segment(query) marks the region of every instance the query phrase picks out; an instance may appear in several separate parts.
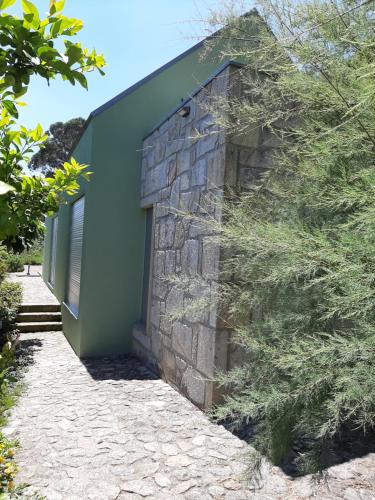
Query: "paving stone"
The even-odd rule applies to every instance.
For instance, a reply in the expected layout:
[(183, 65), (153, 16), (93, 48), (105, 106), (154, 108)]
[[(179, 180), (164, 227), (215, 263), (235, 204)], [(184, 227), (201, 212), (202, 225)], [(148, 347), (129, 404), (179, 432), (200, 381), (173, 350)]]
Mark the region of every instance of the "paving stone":
[(169, 478), (165, 475), (160, 473), (157, 473), (154, 477), (154, 479), (157, 485), (164, 488), (170, 486), (171, 482)]
[[(25, 483), (30, 485), (25, 492), (25, 499), (36, 491), (49, 500), (113, 500), (133, 500), (147, 498), (158, 500), (209, 499), (295, 500), (311, 497), (311, 491), (318, 500), (333, 500), (339, 498), (366, 500), (375, 499), (375, 453), (332, 468), (327, 485), (323, 482), (312, 489), (309, 477), (292, 481), (276, 467), (264, 466), (261, 488), (255, 491), (243, 482), (249, 447), (223, 427), (212, 424), (201, 411), (172, 388), (150, 372), (135, 358), (128, 356), (113, 358), (106, 357), (81, 361), (73, 352), (63, 333), (45, 333), (22, 334), (19, 352), (26, 348), (30, 362), (24, 376), (26, 389), (11, 414), (7, 428), (14, 438), (19, 439), (21, 446), (16, 453), (16, 459), (21, 469), (17, 479), (18, 484)], [(191, 395), (199, 398), (203, 389), (196, 373), (192, 373), (188, 382)]]

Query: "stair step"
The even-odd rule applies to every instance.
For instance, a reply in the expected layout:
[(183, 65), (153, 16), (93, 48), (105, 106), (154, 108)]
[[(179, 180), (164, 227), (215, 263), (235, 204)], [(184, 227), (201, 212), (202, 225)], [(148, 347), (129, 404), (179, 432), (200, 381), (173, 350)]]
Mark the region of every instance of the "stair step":
[(20, 313), (41, 312), (60, 312), (61, 308), (60, 304), (22, 304), (20, 307)]
[(16, 320), (18, 323), (37, 322), (61, 322), (61, 312), (27, 312), (18, 314)]
[(58, 331), (62, 331), (62, 322), (28, 322), (26, 323), (16, 323), (14, 328), (18, 329), (21, 333), (40, 332)]

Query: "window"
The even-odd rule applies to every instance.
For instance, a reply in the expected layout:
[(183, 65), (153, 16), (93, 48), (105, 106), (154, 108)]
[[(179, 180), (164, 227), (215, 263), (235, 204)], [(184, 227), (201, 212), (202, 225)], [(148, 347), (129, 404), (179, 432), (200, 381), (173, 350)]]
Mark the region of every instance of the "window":
[(67, 296), (66, 298), (68, 307), (75, 316), (78, 316), (79, 304), (81, 269), (83, 235), (84, 207), (85, 199), (82, 197), (72, 204), (71, 209), (71, 220), (70, 241), (69, 258), (68, 277)]
[(148, 309), (149, 299), (150, 277), (151, 258), (152, 246), (152, 240), (153, 218), (153, 207), (151, 207), (146, 210), (146, 221), (145, 244), (144, 267), (143, 277), (142, 300), (141, 317), (141, 321), (145, 324), (147, 323)]
[(51, 225), (51, 247), (50, 258), (49, 279), (49, 283), (53, 288), (55, 284), (56, 259), (57, 247), (57, 241), (58, 221), (58, 217), (56, 216), (52, 218)]

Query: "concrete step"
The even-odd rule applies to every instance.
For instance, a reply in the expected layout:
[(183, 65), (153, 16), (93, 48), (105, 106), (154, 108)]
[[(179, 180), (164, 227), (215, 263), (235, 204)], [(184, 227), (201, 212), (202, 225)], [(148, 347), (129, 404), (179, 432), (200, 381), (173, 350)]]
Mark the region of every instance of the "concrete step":
[(28, 322), (26, 323), (16, 323), (15, 328), (19, 330), (21, 333), (42, 332), (58, 331), (62, 331), (62, 322)]
[(20, 307), (20, 313), (41, 312), (60, 312), (61, 308), (60, 304), (22, 304)]
[(18, 314), (16, 319), (17, 323), (38, 322), (61, 322), (61, 312), (27, 312)]

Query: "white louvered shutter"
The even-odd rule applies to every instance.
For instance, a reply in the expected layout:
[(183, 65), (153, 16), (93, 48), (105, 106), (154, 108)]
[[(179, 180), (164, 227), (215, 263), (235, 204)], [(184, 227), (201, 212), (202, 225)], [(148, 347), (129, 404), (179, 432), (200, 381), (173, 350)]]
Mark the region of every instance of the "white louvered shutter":
[(70, 244), (69, 261), (69, 269), (67, 295), (67, 304), (74, 315), (78, 316), (79, 304), (80, 285), (83, 235), (84, 209), (84, 197), (81, 198), (72, 204), (71, 219)]
[(57, 241), (58, 221), (58, 217), (56, 216), (52, 219), (51, 224), (51, 246), (50, 265), (49, 282), (52, 287), (54, 287), (55, 283), (56, 258), (57, 246)]

